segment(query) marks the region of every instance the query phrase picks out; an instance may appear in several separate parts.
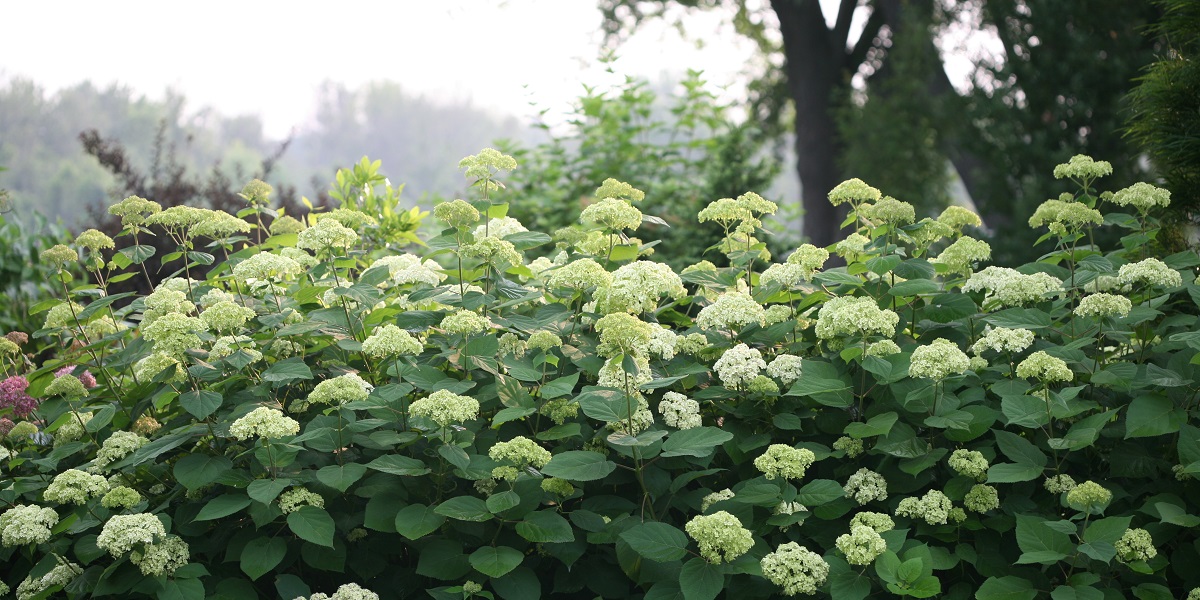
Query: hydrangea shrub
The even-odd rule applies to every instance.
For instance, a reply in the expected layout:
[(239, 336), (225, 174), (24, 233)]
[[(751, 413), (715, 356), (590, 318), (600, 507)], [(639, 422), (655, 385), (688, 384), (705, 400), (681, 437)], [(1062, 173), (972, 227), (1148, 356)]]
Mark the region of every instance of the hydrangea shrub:
[[(1167, 192), (1146, 184), (1100, 196), (1093, 187), (1112, 167), (1082, 156), (1054, 169), (1076, 187), (1039, 208), (1029, 225), (1045, 229), (1043, 258), (1014, 268), (987, 265), (991, 247), (969, 235), (980, 219), (957, 206), (932, 219), (857, 179), (836, 187), (828, 198), (851, 207), (846, 240), (826, 249), (804, 245), (776, 263), (762, 242), (761, 218), (777, 208), (753, 192), (716, 200), (696, 217), (723, 234), (708, 260), (677, 272), (656, 259), (650, 227), (655, 201), (626, 182), (603, 181), (575, 226), (547, 235), (508, 217), (503, 175), (519, 166), (490, 148), (461, 162), (479, 197), (443, 203), (432, 210), (443, 230), (414, 247), (354, 202), (303, 221), (271, 212), (263, 190), (247, 188), (248, 209), (237, 216), (131, 198), (112, 206), (126, 226), (115, 241), (91, 231), (43, 256), (58, 268), (61, 297), (33, 308), (45, 327), (0, 338), (0, 580), (0, 593), (18, 597), (297, 598), (620, 598), (701, 600), (792, 596), (1017, 599), (1198, 597), (1200, 429), (1193, 424), (1200, 384), (1198, 254), (1150, 255)], [(108, 294), (108, 284), (147, 275), (149, 268), (179, 270), (149, 295)], [(1091, 242), (1098, 228), (1122, 230), (1121, 248), (1102, 249)], [(159, 258), (139, 239), (169, 235), (179, 251)], [(49, 347), (57, 357), (37, 366), (26, 356)], [(94, 285), (70, 278), (77, 264), (91, 272)], [(832, 251), (847, 265), (825, 268)]]

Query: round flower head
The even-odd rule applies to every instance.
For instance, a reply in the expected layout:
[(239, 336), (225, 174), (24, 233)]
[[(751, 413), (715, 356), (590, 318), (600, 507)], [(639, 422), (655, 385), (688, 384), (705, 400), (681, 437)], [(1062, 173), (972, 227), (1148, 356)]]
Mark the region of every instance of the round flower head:
[(402, 355), (415, 355), (420, 354), (423, 348), (420, 342), (414, 338), (406, 331), (393, 324), (388, 323), (377, 329), (362, 343), (362, 351), (373, 358), (383, 358), (396, 357)]
[(98, 252), (104, 249), (115, 249), (115, 244), (112, 238), (96, 229), (88, 229), (77, 236), (75, 243), (80, 246), (86, 248), (92, 252)]
[(871, 528), (878, 533), (882, 533), (894, 529), (895, 525), (894, 522), (888, 514), (865, 511), (855, 515), (852, 519), (850, 523), (851, 528), (858, 526), (866, 526)]
[(977, 355), (982, 355), (984, 351), (991, 350), (998, 352), (1005, 352), (1014, 354), (1022, 352), (1032, 344), (1035, 338), (1034, 333), (1029, 330), (1020, 328), (1012, 329), (999, 327), (991, 329), (971, 347), (971, 351)]
[(992, 486), (980, 484), (975, 484), (966, 494), (964, 500), (964, 504), (968, 510), (979, 513), (985, 513), (991, 510), (998, 508), (1000, 504), (997, 490)]
[(766, 367), (767, 374), (776, 379), (785, 385), (790, 385), (802, 377), (802, 361), (801, 357), (787, 354), (782, 354), (775, 357)]
[(141, 545), (147, 545), (156, 543), (166, 537), (166, 531), (161, 521), (155, 515), (147, 513), (141, 513), (130, 515), (115, 515), (106, 522), (101, 533), (96, 540), (96, 544), (100, 549), (107, 550), (113, 558), (120, 558)]
[(305, 229), (305, 225), (297, 219), (288, 215), (284, 215), (274, 219), (269, 227), (269, 233), (274, 236), (292, 234), (297, 234)]
[(759, 350), (749, 348), (746, 344), (741, 343), (724, 352), (714, 365), (714, 369), (725, 387), (735, 389), (747, 385), (756, 378), (763, 369), (767, 366)]
[(580, 222), (586, 224), (597, 225), (610, 230), (636, 230), (642, 222), (642, 212), (624, 200), (613, 198), (604, 198), (584, 208), (580, 216)]
[(145, 225), (158, 225), (169, 231), (181, 234), (186, 231), (192, 226), (209, 218), (211, 210), (183, 205), (179, 205), (165, 209), (146, 218)]
[(632, 355), (636, 372), (627, 372), (624, 367), (624, 360), (618, 360), (615, 356), (606, 360), (598, 373), (597, 385), (604, 387), (619, 389), (632, 396), (640, 396), (639, 387), (652, 380), (653, 376), (649, 367), (649, 358), (644, 355)]
[(1084, 155), (1075, 155), (1066, 163), (1057, 165), (1054, 169), (1053, 174), (1056, 179), (1068, 178), (1089, 181), (1093, 179), (1112, 174), (1112, 168), (1111, 163), (1104, 161), (1094, 161), (1091, 157)]
[(55, 527), (59, 521), (58, 515), (54, 509), (36, 506), (16, 504), (0, 515), (0, 541), (6, 547), (19, 546), (31, 544), (40, 544), (48, 541), (52, 534), (51, 529)]
[(1043, 300), (1049, 294), (1062, 291), (1062, 281), (1045, 273), (1023, 274), (1013, 269), (994, 266), (990, 266), (972, 275), (961, 289), (965, 292), (986, 292), (984, 304), (995, 302), (1001, 306), (1018, 306)]
[(1023, 378), (1034, 378), (1044, 382), (1053, 382), (1058, 381), (1067, 382), (1073, 380), (1073, 373), (1062, 359), (1051, 356), (1042, 350), (1034, 353), (1017, 365), (1016, 376)]
[(63, 244), (59, 244), (42, 251), (40, 255), (41, 260), (57, 269), (61, 269), (72, 263), (78, 262), (79, 256), (75, 250)]
[(259, 407), (235, 421), (230, 427), (230, 434), (240, 440), (245, 440), (255, 436), (265, 439), (276, 439), (296, 435), (299, 431), (299, 423), (293, 419), (287, 417), (279, 410), (266, 407)]
[(714, 303), (703, 308), (699, 313), (696, 319), (696, 325), (703, 329), (722, 330), (739, 330), (743, 327), (752, 324), (762, 325), (765, 314), (764, 308), (746, 292), (740, 291), (728, 291), (719, 296)]
[(860, 439), (856, 439), (846, 436), (841, 436), (832, 445), (833, 449), (845, 452), (848, 457), (854, 458), (862, 454), (865, 450), (863, 441)]
[(915, 519), (920, 518), (932, 525), (943, 525), (948, 522), (949, 514), (953, 506), (949, 498), (939, 490), (929, 490), (921, 499), (910, 497), (902, 499), (895, 511), (896, 515)]
[(143, 298), (144, 310), (141, 325), (143, 329), (150, 326), (158, 319), (169, 314), (176, 314), (187, 315), (194, 311), (196, 307), (188, 298), (185, 292), (164, 288), (160, 288)]
[(596, 292), (597, 304), (600, 311), (605, 313), (624, 312), (639, 314), (657, 309), (661, 296), (676, 298), (684, 297), (687, 292), (680, 277), (667, 265), (651, 261), (639, 260), (622, 266), (612, 273), (610, 283)]
[(45, 388), (44, 393), (48, 396), (62, 396), (71, 399), (86, 397), (89, 393), (81, 381), (76, 377), (72, 375), (65, 375), (57, 377)]
[(443, 428), (453, 423), (460, 423), (472, 420), (478, 417), (479, 409), (479, 402), (472, 398), (458, 395), (444, 389), (435, 391), (427, 397), (413, 402), (410, 406), (410, 415), (428, 418)]
[(149, 443), (149, 440), (135, 433), (123, 431), (117, 431), (106, 439), (97, 453), (93, 465), (95, 469), (106, 470), (108, 465), (124, 458), (134, 451)]
[(449, 314), (441, 320), (440, 327), (448, 333), (464, 335), (470, 335), (482, 332), (491, 327), (490, 321), (486, 318), (472, 311), (466, 310), (460, 310), (454, 313)]
[(875, 221), (892, 225), (912, 224), (915, 220), (915, 208), (909, 203), (900, 201), (890, 196), (885, 196), (872, 205), (862, 207), (861, 212), (867, 217)]
[(1117, 552), (1116, 558), (1123, 563), (1149, 560), (1157, 556), (1157, 551), (1153, 544), (1153, 540), (1149, 532), (1140, 528), (1131, 528), (1126, 530), (1122, 536), (1114, 545)]
[(718, 502), (734, 498), (735, 494), (729, 489), (725, 489), (720, 491), (708, 494), (701, 501), (701, 511), (702, 513), (707, 511), (709, 507)]
[(849, 477), (846, 484), (843, 488), (845, 495), (857, 501), (861, 506), (875, 500), (882, 501), (888, 498), (886, 479), (882, 475), (864, 467)]
[(14, 375), (0, 381), (0, 408), (10, 408), (16, 417), (26, 417), (36, 409), (39, 404), (38, 400), (26, 393), (29, 384), (26, 378), (20, 375)]
[(125, 486), (114, 486), (102, 498), (101, 503), (104, 507), (113, 510), (122, 508), (129, 509), (134, 507), (141, 503), (143, 499), (140, 493), (135, 489)]
[[(93, 418), (93, 413), (84, 413), (72, 412), (71, 417), (61, 424), (54, 433), (54, 446), (57, 447), (72, 441), (78, 440), (84, 436), (86, 424)], [(17, 430), (27, 423), (34, 429), (29, 433), (37, 433), (36, 428), (32, 423), (25, 421), (15, 427), (12, 432), (14, 436), (17, 432)]]
[(873, 528), (865, 525), (851, 526), (851, 533), (840, 535), (835, 542), (836, 547), (846, 556), (846, 561), (852, 565), (869, 565), (881, 554), (887, 550), (887, 544), (883, 537)]
[(123, 226), (135, 225), (139, 225), (145, 222), (145, 216), (162, 211), (161, 205), (155, 202), (136, 196), (130, 196), (119, 202), (109, 207), (108, 212), (115, 216), (121, 217)]
[(590, 288), (605, 288), (611, 282), (612, 276), (599, 263), (590, 258), (582, 258), (566, 264), (550, 272), (547, 284), (551, 288), (567, 288), (579, 291), (586, 290)]
[[(38, 426), (31, 422), (27, 421), (23, 421), (13, 424), (4, 438), (14, 442), (20, 442), (27, 441), (39, 433)], [(84, 417), (90, 420), (91, 414), (89, 413)], [(56, 446), (59, 438), (57, 434), (55, 437)], [(79, 435), (82, 435), (82, 427), (81, 425)]]
[(900, 317), (893, 311), (879, 308), (875, 301), (868, 297), (853, 297), (843, 296), (828, 300), (819, 310), (816, 331), (818, 337), (822, 339), (830, 339), (840, 336), (861, 337), (874, 334), (890, 337), (895, 334), (895, 327)]
[(969, 367), (969, 358), (959, 349), (957, 345), (943, 338), (938, 338), (929, 344), (916, 348), (912, 353), (908, 376), (930, 379), (940, 381), (952, 374), (963, 374)]
[(1101, 318), (1124, 317), (1128, 315), (1132, 307), (1132, 303), (1127, 297), (1106, 293), (1097, 293), (1083, 297), (1074, 312), (1078, 316)]
[(1144, 182), (1138, 182), (1113, 194), (1108, 201), (1121, 206), (1132, 206), (1143, 213), (1155, 207), (1167, 207), (1170, 203), (1170, 191)]
[(338, 208), (326, 213), (316, 215), (319, 220), (333, 219), (348, 229), (359, 230), (368, 226), (377, 226), (378, 222), (375, 218), (359, 210), (344, 208)]
[(794, 288), (806, 281), (811, 281), (814, 273), (797, 264), (783, 263), (771, 265), (759, 275), (759, 284), (763, 286), (777, 284), (786, 289)]
[(1061, 236), (1076, 232), (1088, 225), (1099, 225), (1103, 223), (1103, 215), (1098, 211), (1078, 202), (1072, 201), (1064, 201), (1051, 199), (1041, 204), (1030, 218), (1028, 222), (1029, 226), (1034, 228), (1046, 225), (1052, 233)]
[(155, 379), (161, 374), (165, 372), (167, 381), (182, 381), (186, 379), (186, 374), (180, 362), (173, 356), (164, 352), (156, 352), (141, 359), (135, 364), (134, 373), (139, 380), (150, 381)]
[(932, 244), (942, 239), (956, 235), (958, 231), (945, 223), (927, 217), (918, 222), (915, 226), (903, 229), (904, 235), (914, 243), (922, 252)]
[(227, 301), (222, 301), (211, 306), (201, 313), (199, 318), (214, 332), (226, 332), (241, 328), (256, 315), (255, 310)]
[(327, 249), (338, 248), (348, 248), (358, 242), (359, 237), (357, 232), (339, 223), (336, 219), (327, 218), (319, 220), (315, 226), (305, 229), (299, 233), (296, 246), (300, 248), (312, 250), (316, 252)]
[(664, 394), (658, 408), (666, 425), (680, 429), (688, 429), (702, 426), (702, 419), (699, 413), (700, 406), (698, 402), (688, 398), (682, 394), (669, 391)]
[(512, 243), (494, 236), (483, 236), (476, 238), (475, 242), (462, 247), (463, 255), (476, 258), (489, 265), (495, 266), (512, 265), (521, 265), (524, 261), (524, 257), (515, 247)]
[(835, 206), (848, 202), (856, 205), (865, 202), (876, 202), (883, 196), (879, 190), (868, 185), (860, 179), (854, 178), (841, 183), (828, 193), (828, 200)]
[(989, 466), (988, 462), (984, 456), (979, 452), (965, 449), (957, 449), (951, 455), (948, 460), (948, 464), (953, 470), (959, 474), (976, 480), (977, 481), (982, 481), (986, 479)]
[(801, 267), (806, 274), (805, 280), (810, 282), (815, 272), (822, 268), (829, 257), (829, 252), (823, 248), (816, 247), (811, 244), (803, 244), (794, 251), (787, 259), (787, 264), (797, 265)]
[(659, 356), (665, 361), (669, 361), (674, 358), (676, 351), (676, 344), (679, 336), (669, 328), (661, 327), (655, 327), (650, 340), (647, 346), (647, 350), (652, 354)]
[(982, 222), (979, 216), (975, 213), (961, 206), (953, 205), (948, 207), (938, 216), (937, 221), (959, 232), (966, 226), (978, 227), (982, 226)]
[(1076, 486), (1068, 491), (1066, 496), (1067, 504), (1077, 510), (1091, 514), (1096, 514), (1103, 511), (1112, 500), (1112, 493), (1101, 485), (1089, 480)]
[(531, 334), (527, 342), (528, 349), (547, 351), (552, 348), (561, 347), (563, 342), (557, 335), (549, 331), (539, 330)]
[(935, 258), (930, 261), (946, 265), (950, 273), (969, 274), (973, 269), (975, 263), (989, 260), (991, 256), (991, 247), (987, 242), (981, 241), (968, 236), (963, 236), (946, 248)]
[[(552, 458), (551, 453), (543, 448), (535, 442), (523, 436), (518, 436), (509, 441), (496, 443), (489, 449), (488, 454), (492, 460), (506, 462), (518, 468), (529, 466), (540, 469), (546, 465)], [(494, 471), (492, 476), (502, 480), (508, 477), (498, 477)]]
[(189, 229), (189, 236), (194, 237), (203, 237), (215, 240), (225, 239), (239, 233), (248, 233), (254, 228), (249, 222), (231, 215), (222, 211), (211, 211), (204, 220), (194, 224)]
[(569, 481), (561, 478), (548, 477), (543, 479), (540, 486), (545, 492), (564, 498), (569, 497), (575, 493), (575, 488)]
[(857, 260), (866, 253), (866, 248), (871, 242), (870, 238), (858, 233), (852, 233), (843, 240), (835, 244), (835, 251), (846, 259), (847, 261), (852, 262)]
[(517, 162), (512, 156), (506, 155), (492, 148), (485, 148), (477, 154), (467, 156), (460, 160), (457, 168), (465, 170), (465, 177), (472, 179), (481, 179), (486, 178), (499, 171), (511, 171), (517, 168)]
[(278, 498), (278, 504), (280, 509), (283, 514), (288, 514), (294, 512), (303, 506), (313, 506), (322, 509), (325, 505), (323, 497), (302, 487), (295, 487), (282, 493)]
[(169, 577), (178, 569), (188, 563), (190, 556), (190, 549), (188, 544), (179, 537), (174, 535), (166, 535), (162, 541), (146, 545), (140, 550), (135, 549), (130, 554), (130, 561), (138, 566), (143, 575), (151, 577)]
[(259, 179), (253, 179), (244, 186), (238, 195), (252, 205), (265, 205), (269, 204), (269, 196), (274, 190), (273, 186)]
[(792, 596), (799, 594), (816, 594), (817, 590), (826, 583), (830, 567), (821, 556), (794, 542), (789, 542), (782, 545), (774, 552), (768, 554), (759, 562), (764, 577), (781, 588), (785, 595)]
[(623, 353), (638, 356), (644, 355), (648, 352), (650, 344), (654, 337), (656, 325), (641, 321), (638, 317), (622, 312), (615, 312), (607, 315), (597, 320), (594, 327), (600, 334), (600, 343), (597, 347), (597, 354), (607, 358), (611, 358)]
[(373, 389), (372, 385), (364, 380), (356, 374), (350, 373), (320, 382), (314, 388), (307, 398), (307, 402), (314, 404), (321, 404), (338, 405), (365, 400)]
[(754, 544), (751, 532), (745, 528), (737, 517), (725, 511), (719, 511), (710, 515), (699, 515), (691, 519), (685, 526), (685, 530), (698, 544), (701, 556), (710, 563), (731, 562), (751, 549)]
[(700, 223), (715, 222), (727, 229), (739, 221), (753, 218), (752, 214), (748, 209), (746, 205), (731, 198), (721, 198), (710, 203), (698, 213), (698, 219)]
[(434, 207), (434, 217), (452, 227), (462, 230), (470, 227), (477, 223), (480, 218), (480, 212), (466, 201), (459, 199), (440, 203)]
[(767, 451), (754, 460), (754, 466), (768, 479), (780, 478), (785, 479), (800, 479), (804, 476), (806, 469), (815, 462), (815, 454), (808, 449), (798, 448), (782, 444), (773, 444), (768, 447)]
[(1182, 278), (1178, 271), (1172, 269), (1160, 260), (1153, 258), (1148, 258), (1139, 262), (1122, 265), (1119, 270), (1118, 277), (1121, 284), (1142, 284), (1169, 288), (1182, 286)]

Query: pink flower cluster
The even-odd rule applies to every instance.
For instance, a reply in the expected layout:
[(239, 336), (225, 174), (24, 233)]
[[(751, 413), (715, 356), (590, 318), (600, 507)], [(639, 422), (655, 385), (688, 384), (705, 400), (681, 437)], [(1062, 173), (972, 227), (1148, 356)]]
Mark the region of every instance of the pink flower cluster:
[(0, 381), (0, 409), (11, 408), (16, 417), (27, 417), (38, 405), (38, 401), (26, 393), (29, 384), (25, 377), (17, 375)]
[[(90, 371), (85, 371), (78, 376), (78, 378), (85, 387), (90, 389), (96, 387), (97, 383), (96, 379)], [(55, 371), (55, 378), (67, 375), (71, 375), (75, 367), (73, 366), (65, 366)]]

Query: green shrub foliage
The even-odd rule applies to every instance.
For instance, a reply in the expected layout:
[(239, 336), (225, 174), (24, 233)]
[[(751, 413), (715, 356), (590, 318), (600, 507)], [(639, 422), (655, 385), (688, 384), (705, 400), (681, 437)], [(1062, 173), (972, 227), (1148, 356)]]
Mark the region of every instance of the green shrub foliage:
[[(979, 218), (961, 208), (915, 222), (913, 208), (856, 179), (841, 184), (828, 197), (851, 208), (846, 239), (827, 249), (804, 246), (762, 270), (761, 219), (777, 207), (753, 192), (713, 201), (697, 217), (718, 235), (721, 268), (703, 262), (675, 272), (630, 239), (662, 200), (615, 180), (602, 181), (577, 224), (551, 238), (506, 215), (521, 200), (501, 183), (517, 161), (488, 148), (461, 162), (477, 200), (440, 203), (432, 216), (446, 228), (413, 253), (380, 230), (386, 197), (298, 220), (275, 219), (252, 185), (242, 217), (129, 197), (112, 208), (126, 226), (115, 240), (94, 231), (42, 253), (61, 297), (32, 308), (43, 328), (0, 338), (3, 447), (0, 451), (0, 547), (5, 593), (33, 597), (284, 598), (767, 598), (805, 594), (851, 600), (896, 596), (995, 599), (1196, 597), (1200, 429), (1193, 425), (1200, 371), (1195, 252), (1152, 257), (1165, 191), (1148, 185), (1097, 195), (1107, 164), (1078, 156), (1054, 170), (1073, 190), (1042, 205), (1031, 219), (1049, 253), (1015, 269), (988, 265), (990, 246), (969, 236)], [(163, 267), (182, 270), (145, 297), (104, 293), (107, 284)], [(138, 241), (154, 235), (175, 239), (179, 252), (152, 257)], [(1106, 251), (1090, 243), (1101, 228), (1124, 231), (1121, 248)], [(49, 348), (57, 358), (31, 365), (24, 355)], [(66, 274), (82, 266), (98, 284), (81, 284)], [(189, 279), (187, 265), (211, 264), (202, 280)], [(824, 269), (832, 252), (848, 266)]]

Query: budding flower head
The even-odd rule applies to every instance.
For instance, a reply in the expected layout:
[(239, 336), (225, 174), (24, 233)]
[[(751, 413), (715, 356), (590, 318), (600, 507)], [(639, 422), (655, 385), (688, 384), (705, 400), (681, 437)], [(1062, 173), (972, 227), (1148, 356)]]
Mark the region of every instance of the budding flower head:
[(104, 249), (111, 249), (115, 248), (115, 243), (112, 238), (101, 232), (95, 229), (88, 229), (77, 236), (75, 242), (80, 246), (88, 249), (93, 252), (97, 252)]
[(109, 207), (108, 212), (115, 216), (121, 217), (123, 225), (127, 226), (132, 225), (139, 225), (145, 222), (145, 216), (159, 212), (163, 209), (157, 202), (150, 201), (137, 196), (129, 196), (123, 200)]
[(865, 216), (875, 221), (891, 225), (911, 224), (915, 219), (915, 209), (912, 205), (889, 196), (885, 196), (877, 202), (860, 208), (860, 212)]
[(420, 354), (423, 348), (420, 342), (405, 330), (400, 328), (394, 324), (389, 323), (378, 328), (362, 343), (362, 351), (373, 358), (392, 358), (402, 355), (415, 355)]
[(269, 227), (269, 233), (274, 236), (279, 235), (296, 234), (305, 229), (305, 225), (297, 219), (288, 215), (284, 215), (274, 219)]
[(1140, 528), (1131, 528), (1126, 530), (1122, 536), (1114, 545), (1117, 552), (1116, 558), (1123, 563), (1138, 561), (1145, 561), (1153, 558), (1157, 555), (1157, 551), (1153, 544), (1153, 539), (1149, 532)]
[(800, 479), (804, 476), (806, 469), (815, 462), (815, 454), (808, 449), (798, 448), (782, 444), (771, 444), (766, 452), (754, 460), (754, 465), (768, 479), (780, 478), (785, 479)]
[(505, 461), (519, 468), (529, 466), (540, 469), (546, 465), (552, 458), (551, 453), (532, 440), (523, 436), (517, 436), (511, 440), (494, 444), (489, 450), (488, 454), (491, 459), (497, 461)]
[(65, 375), (57, 377), (45, 388), (44, 393), (49, 396), (63, 396), (69, 399), (75, 399), (85, 397), (89, 395), (89, 393), (80, 380), (73, 375)]
[(322, 509), (325, 505), (323, 497), (303, 487), (293, 487), (293, 488), (280, 494), (278, 498), (278, 504), (282, 513), (287, 514), (294, 512), (303, 506), (313, 506)]
[(1102, 512), (1112, 500), (1112, 493), (1101, 485), (1089, 480), (1076, 486), (1067, 492), (1066, 499), (1068, 505), (1077, 510), (1090, 514), (1097, 514)]
[(1103, 161), (1094, 161), (1091, 157), (1084, 155), (1075, 155), (1066, 163), (1057, 165), (1054, 169), (1053, 174), (1056, 179), (1068, 178), (1087, 181), (1111, 174), (1112, 170), (1111, 162)]
[(642, 212), (627, 202), (616, 198), (605, 198), (587, 206), (580, 214), (580, 223), (597, 225), (612, 230), (636, 230), (642, 223)]
[(511, 171), (517, 168), (517, 161), (511, 156), (503, 154), (493, 148), (485, 148), (476, 155), (470, 155), (460, 160), (458, 168), (465, 170), (465, 177), (469, 179), (483, 179), (499, 171)]
[(464, 230), (476, 224), (480, 217), (479, 211), (466, 201), (459, 199), (439, 203), (434, 209), (434, 217), (454, 228)]
[(894, 522), (888, 514), (865, 511), (855, 515), (850, 522), (851, 528), (858, 526), (866, 526), (875, 530), (876, 532), (881, 533), (894, 529), (895, 525)]
[(942, 251), (932, 262), (946, 265), (949, 272), (967, 275), (972, 271), (975, 263), (989, 260), (991, 256), (991, 246), (986, 242), (977, 240), (969, 236), (963, 236)]
[(861, 439), (856, 439), (846, 436), (841, 436), (832, 445), (833, 449), (845, 452), (848, 457), (853, 458), (858, 456), (864, 452), (864, 444)]
[(269, 197), (273, 190), (273, 186), (259, 179), (254, 179), (245, 185), (238, 195), (253, 206), (269, 204)]
[(466, 310), (460, 310), (444, 317), (440, 325), (442, 329), (451, 334), (470, 335), (482, 332), (491, 326), (490, 320), (472, 311)]
[(857, 205), (863, 202), (876, 202), (883, 196), (879, 190), (868, 185), (860, 179), (854, 178), (839, 184), (828, 193), (828, 200), (835, 206), (849, 202)]
[(760, 562), (761, 569), (765, 578), (782, 588), (784, 594), (790, 596), (798, 594), (816, 594), (817, 590), (825, 584), (830, 568), (821, 556), (794, 542), (789, 542), (782, 545), (775, 551), (766, 555)]
[(686, 532), (697, 542), (702, 557), (711, 563), (731, 562), (751, 549), (754, 544), (751, 532), (745, 528), (737, 517), (725, 511), (719, 511), (710, 515), (699, 515), (690, 520), (685, 526)]
[(345, 403), (365, 400), (374, 387), (356, 374), (350, 373), (319, 382), (308, 396), (307, 402), (317, 404), (340, 405)]

